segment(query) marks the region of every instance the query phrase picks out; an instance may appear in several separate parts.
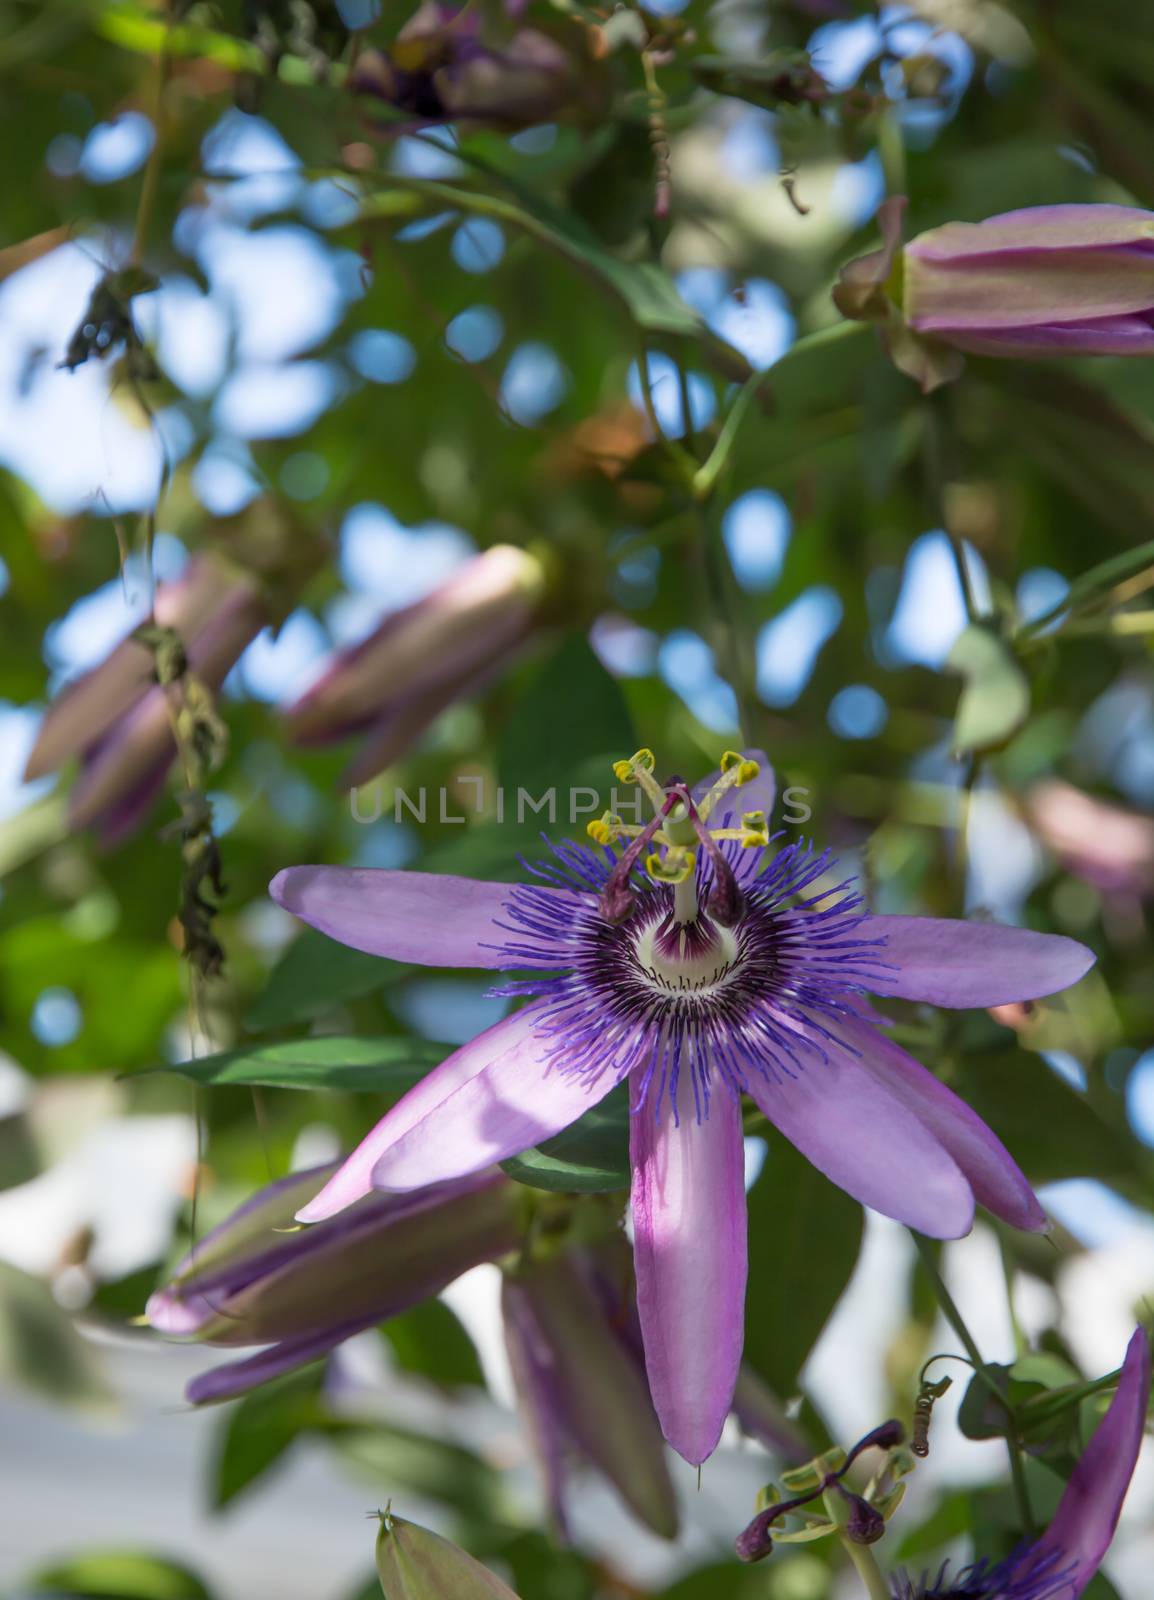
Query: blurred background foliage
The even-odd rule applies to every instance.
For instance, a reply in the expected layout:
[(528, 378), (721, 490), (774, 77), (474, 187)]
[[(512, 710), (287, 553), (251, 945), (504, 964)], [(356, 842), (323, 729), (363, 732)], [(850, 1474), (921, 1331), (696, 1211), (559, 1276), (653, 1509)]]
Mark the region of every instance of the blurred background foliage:
[[(610, 787), (610, 760), (648, 744), (667, 769), (697, 776), (738, 738), (768, 750), (779, 775), (779, 827), (833, 845), (879, 909), (997, 916), (1084, 939), (1100, 957), (1095, 972), (1054, 1002), (957, 1019), (906, 1006), (899, 1036), (987, 1117), (1043, 1192), (1059, 1225), (1053, 1243), (981, 1235), (944, 1253), (1000, 1361), (1031, 1339), (1056, 1358), (1041, 1387), (1111, 1369), (1154, 1274), (1150, 1219), (1154, 1092), (1148, 905), (1154, 886), (1154, 611), (1154, 367), (1112, 360), (1033, 366), (971, 359), (961, 381), (928, 399), (889, 366), (871, 329), (839, 324), (828, 293), (840, 263), (873, 244), (872, 215), (886, 192), (910, 195), (909, 232), (1022, 206), (1088, 200), (1154, 206), (1154, 11), (1112, 0), (698, 1), (658, 8), (477, 5), (498, 50), (525, 26), (544, 31), (570, 64), (541, 105), (447, 125), (381, 99), (364, 72), (410, 20), (405, 4), (0, 0), (0, 126), (8, 176), (0, 194), (0, 1111), (0, 1372), (10, 1396), (3, 1499), (27, 1510), (0, 1576), (17, 1593), (181, 1600), (265, 1590), (346, 1600), (372, 1561), (356, 1515), (378, 1501), (414, 1502), (531, 1600), (844, 1595), (826, 1543), (744, 1570), (726, 1554), (774, 1462), (747, 1443), (681, 1486), (690, 1531), (667, 1552), (594, 1492), (571, 1553), (543, 1536), (517, 1433), (492, 1399), (491, 1329), (472, 1301), (422, 1309), (387, 1326), (387, 1374), (351, 1416), (308, 1371), (202, 1423), (150, 1432), (185, 1374), (132, 1319), (186, 1242), (268, 1178), (353, 1144), (390, 1092), (501, 1013), (474, 975), (428, 978), (302, 935), (264, 896), (281, 865), (319, 860), (515, 877), (543, 822), (513, 797), (559, 789), (561, 834), (570, 786)], [(200, 981), (181, 958), (181, 850), (172, 795), (117, 849), (68, 830), (64, 780), (21, 781), (43, 706), (148, 613), (149, 565), (164, 579), (205, 548), (259, 570), (274, 619), (228, 677), (218, 705), (229, 739), (210, 788), (226, 886), (216, 921), (225, 973)], [(803, 1162), (776, 1140), (751, 1191), (753, 1274), (746, 1355), (819, 1445), (912, 1407), (920, 1362), (945, 1339), (909, 1253)], [(352, 806), (338, 784), (349, 749), (293, 749), (277, 716), (324, 660), (496, 543), (525, 547), (541, 564), (545, 593), (530, 638), (501, 671), (479, 675)], [(941, 1405), (942, 1445), (886, 1538), (885, 1559), (931, 1564), (967, 1533), (985, 1550), (1009, 1529), (999, 1451)], [(84, 1437), (114, 1426), (150, 1476), (175, 1452), (174, 1502), (201, 1472), (200, 1506), (162, 1516), (170, 1550), (134, 1515), (129, 1477), (111, 1515), (76, 1511)], [(286, 1467), (301, 1454), (353, 1474), (311, 1533), (314, 1568), (268, 1532), (319, 1490)], [(202, 1514), (261, 1500), (267, 1521), (224, 1539)], [(570, 1160), (616, 1172), (622, 1120)], [(1152, 1540), (1137, 1534), (1118, 1571), (1144, 1572)], [(422, 823), (395, 798), (433, 795)], [(1041, 1505), (1058, 1478), (1034, 1461)]]

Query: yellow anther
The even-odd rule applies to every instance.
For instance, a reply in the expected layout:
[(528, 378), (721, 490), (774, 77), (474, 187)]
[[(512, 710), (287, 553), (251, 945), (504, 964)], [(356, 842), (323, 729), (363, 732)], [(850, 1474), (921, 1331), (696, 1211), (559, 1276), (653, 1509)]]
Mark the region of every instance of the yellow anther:
[(765, 847), (768, 843), (768, 828), (766, 816), (763, 811), (754, 811), (742, 814), (742, 830), (741, 843), (744, 848)]
[(665, 803), (666, 796), (664, 791), (653, 776), (656, 760), (653, 751), (644, 747), (627, 760), (613, 763), (613, 772), (619, 782), (640, 785), (656, 811), (660, 813)]
[(760, 769), (758, 763), (735, 751), (725, 751), (720, 760), (721, 775), (698, 804), (698, 812), (702, 820), (707, 820), (720, 798), (726, 793), (751, 781), (758, 775)]
[(602, 819), (592, 820), (587, 825), (587, 835), (596, 843), (603, 846), (611, 843), (615, 835), (607, 817)]
[(655, 756), (651, 750), (643, 748), (628, 759), (615, 762), (613, 768), (614, 773), (619, 781), (627, 783), (641, 782), (642, 773), (651, 774), (655, 767)]
[(729, 778), (731, 783), (740, 786), (756, 778), (760, 770), (758, 762), (746, 758), (741, 752), (727, 751), (721, 756), (720, 767), (722, 774)]

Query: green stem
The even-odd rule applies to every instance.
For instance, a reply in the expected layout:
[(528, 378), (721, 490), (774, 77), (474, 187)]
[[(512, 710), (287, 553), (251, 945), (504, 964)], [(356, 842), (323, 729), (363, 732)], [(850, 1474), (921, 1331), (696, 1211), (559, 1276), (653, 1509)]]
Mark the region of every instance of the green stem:
[(861, 1581), (866, 1595), (872, 1600), (892, 1600), (891, 1592), (883, 1575), (880, 1570), (870, 1547), (861, 1545), (843, 1536), (841, 1542)]
[[(929, 1241), (911, 1229), (911, 1233), (923, 1267), (929, 1278), (942, 1311), (963, 1345), (978, 1374), (1004, 1407), (1005, 1400), (987, 1374), (985, 1361), (940, 1273)], [(1031, 1506), (1020, 1445), (1011, 1428), (1007, 1428), (1005, 1436), (1014, 1491), (1024, 1532), (1032, 1538), (1036, 1535), (1036, 1526)]]

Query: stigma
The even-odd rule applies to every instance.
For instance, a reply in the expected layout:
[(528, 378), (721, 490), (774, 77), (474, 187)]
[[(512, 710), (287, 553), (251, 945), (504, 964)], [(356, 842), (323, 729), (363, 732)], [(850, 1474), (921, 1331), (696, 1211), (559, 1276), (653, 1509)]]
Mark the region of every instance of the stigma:
[(745, 848), (762, 848), (769, 840), (764, 812), (743, 813), (740, 827), (708, 828), (708, 819), (723, 796), (758, 776), (758, 764), (731, 750), (722, 756), (719, 777), (705, 795), (695, 799), (680, 779), (674, 777), (661, 785), (654, 776), (655, 760), (652, 750), (645, 749), (613, 765), (617, 781), (639, 785), (653, 807), (653, 817), (645, 826), (627, 824), (611, 812), (587, 826), (590, 837), (605, 847), (622, 841), (625, 845), (601, 896), (602, 914), (612, 923), (626, 922), (636, 909), (636, 898), (629, 885), (634, 872), (643, 872), (653, 883), (673, 888), (673, 922), (687, 931), (701, 923), (697, 881), (698, 857), (704, 851), (712, 881), (706, 907), (710, 921), (698, 929), (698, 939), (713, 942), (715, 927), (731, 928), (740, 918), (743, 901), (736, 877), (720, 846), (720, 840), (737, 840)]

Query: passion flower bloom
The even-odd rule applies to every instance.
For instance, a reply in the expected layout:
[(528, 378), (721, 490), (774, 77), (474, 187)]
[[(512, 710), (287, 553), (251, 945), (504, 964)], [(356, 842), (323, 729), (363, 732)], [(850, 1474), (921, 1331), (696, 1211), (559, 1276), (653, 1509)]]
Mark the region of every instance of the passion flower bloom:
[[(631, 1084), (632, 1205), (638, 1302), (651, 1390), (666, 1438), (693, 1464), (712, 1453), (731, 1403), (742, 1349), (747, 1253), (741, 1096), (745, 1094), (822, 1172), (861, 1202), (933, 1237), (958, 1237), (972, 1225), (976, 1200), (1012, 1225), (1042, 1230), (1046, 1218), (1027, 1182), (997, 1138), (961, 1100), (882, 1033), (864, 993), (979, 1008), (1053, 993), (1083, 976), (1094, 956), (1072, 940), (999, 925), (869, 914), (849, 881), (824, 887), (832, 858), (795, 844), (767, 857), (772, 776), (730, 752), (717, 779), (691, 793), (679, 782), (658, 786), (649, 751), (616, 768), (648, 791), (655, 815), (643, 828), (609, 817), (592, 826), (601, 850), (563, 842), (520, 886), (414, 872), (301, 866), (282, 871), (270, 886), (273, 899), (317, 929), (357, 949), (415, 964), (536, 971), (498, 991), (531, 1002), (455, 1052), (391, 1109), (299, 1218), (309, 1223), (332, 1216), (375, 1187), (400, 1192), (465, 1174), (519, 1153), (571, 1124), (624, 1079)], [(732, 815), (732, 791), (748, 783), (751, 810)]]
[(1008, 1558), (995, 1564), (983, 1559), (952, 1576), (946, 1568), (916, 1581), (901, 1573), (892, 1580), (893, 1600), (1077, 1600), (1098, 1570), (1112, 1540), (1142, 1444), (1151, 1386), (1150, 1348), (1146, 1332), (1139, 1327), (1130, 1340), (1117, 1389), (1109, 1407), (1066, 1486), (1052, 1522), (1039, 1540), (1023, 1545)]
[(516, 1186), (496, 1170), (483, 1171), (409, 1194), (368, 1194), (324, 1227), (304, 1231), (291, 1229), (293, 1213), (333, 1171), (332, 1166), (295, 1174), (262, 1190), (197, 1245), (176, 1270), (173, 1281), (150, 1298), (145, 1313), (152, 1327), (163, 1333), (223, 1347), (268, 1346), (258, 1354), (198, 1376), (188, 1385), (187, 1398), (194, 1404), (231, 1398), (324, 1355), (355, 1334), (432, 1297), (470, 1268), (514, 1250), (521, 1237)]
[[(158, 656), (134, 635), (123, 640), (103, 662), (65, 689), (49, 708), (24, 771), (26, 782), (45, 775), (78, 756), (82, 767), (69, 795), (69, 823), (74, 829), (95, 828), (106, 845), (115, 845), (137, 828), (159, 796), (176, 752), (172, 726), (184, 699), (177, 683), (166, 689), (157, 684)], [(178, 580), (158, 586), (151, 620), (158, 629), (173, 630), (188, 670), (201, 685), (216, 691), (245, 648), (269, 620), (257, 581), (213, 555), (196, 555)]]
[(544, 588), (543, 564), (528, 551), (500, 544), (471, 559), (456, 574), (424, 598), (385, 618), (367, 638), (337, 655), (316, 684), (285, 712), (287, 733), (301, 743), (327, 743), (360, 734), (367, 736), (362, 750), (343, 776), (348, 788), (363, 784), (403, 755), (427, 727), (452, 702), (477, 688), (511, 659), (528, 638), (537, 619)]
[(902, 196), (886, 201), (878, 215), (884, 247), (845, 266), (833, 297), (845, 316), (890, 323), (887, 339), (896, 362), (931, 387), (960, 370), (932, 352), (940, 346), (979, 355), (1025, 358), (1072, 355), (1148, 355), (1154, 353), (1154, 212), (1112, 204), (1071, 204), (1028, 208), (997, 215), (978, 223), (951, 222), (901, 245)]

